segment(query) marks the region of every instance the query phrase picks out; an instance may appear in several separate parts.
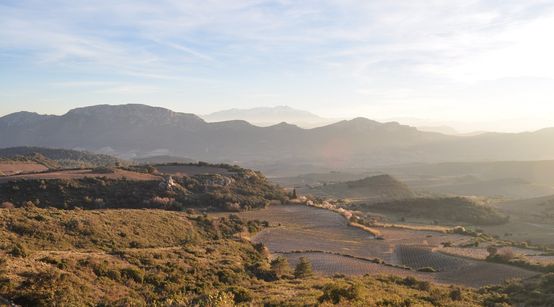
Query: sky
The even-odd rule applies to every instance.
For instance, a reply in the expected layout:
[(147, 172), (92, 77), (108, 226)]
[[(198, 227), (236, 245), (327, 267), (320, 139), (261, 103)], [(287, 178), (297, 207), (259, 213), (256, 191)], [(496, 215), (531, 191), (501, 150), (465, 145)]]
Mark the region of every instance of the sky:
[(446, 124), (462, 131), (481, 130), (515, 131), (532, 130), (554, 125), (554, 1), (534, 0), (449, 1), (437, 0), (335, 0), (321, 1), (205, 0), (201, 1), (167, 0), (150, 1), (0, 0), (0, 115), (23, 110), (49, 114), (62, 114), (75, 107), (102, 104), (141, 103), (169, 108), (175, 111), (204, 114), (224, 109), (284, 105), (311, 111), (324, 117), (343, 118), (363, 116), (374, 119), (399, 119), (431, 125)]

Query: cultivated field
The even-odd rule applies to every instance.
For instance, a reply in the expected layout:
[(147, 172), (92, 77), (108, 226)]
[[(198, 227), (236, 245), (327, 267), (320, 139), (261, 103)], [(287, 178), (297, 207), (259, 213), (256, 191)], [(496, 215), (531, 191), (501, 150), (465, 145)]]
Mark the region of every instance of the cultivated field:
[[(331, 211), (299, 205), (274, 205), (266, 209), (239, 213), (243, 218), (252, 219), (267, 220), (271, 227), (255, 235), (251, 240), (264, 243), (272, 253), (282, 253), (293, 263), (301, 256), (305, 256), (311, 260), (315, 271), (325, 275), (342, 274), (391, 274), (405, 276), (409, 275), (422, 279), (448, 284), (456, 284), (475, 287), (491, 284), (498, 284), (510, 278), (527, 278), (537, 274), (534, 272), (510, 266), (446, 255), (435, 251), (444, 241), (458, 244), (471, 241), (471, 237), (426, 231), (391, 228), (377, 228), (383, 235), (384, 240), (378, 240), (368, 233), (360, 229), (348, 226), (343, 217)], [(431, 267), (438, 272), (430, 273), (417, 271), (417, 269)], [(379, 264), (370, 261), (375, 258), (379, 258), (389, 265)], [(408, 266), (413, 270), (404, 270), (399, 266)]]
[(160, 177), (149, 174), (134, 172), (125, 170), (117, 169), (112, 173), (95, 172), (90, 169), (80, 169), (78, 170), (66, 170), (47, 172), (39, 173), (23, 174), (0, 177), (0, 183), (4, 183), (12, 181), (24, 180), (57, 179), (81, 179), (87, 177), (104, 177), (112, 179), (118, 179), (125, 178), (131, 180), (160, 180)]
[(48, 171), (47, 167), (41, 164), (34, 162), (7, 161), (0, 161), (0, 176), (9, 176), (22, 173), (28, 173)]
[(412, 245), (397, 245), (395, 251), (396, 260), (401, 264), (415, 269), (428, 268), (432, 268), (439, 272), (460, 270), (469, 265), (469, 260), (461, 258), (445, 255), (440, 253), (432, 252), (432, 248)]
[(287, 258), (291, 266), (295, 266), (299, 261), (300, 256), (310, 259), (313, 268), (316, 272), (320, 272), (326, 275), (340, 274), (349, 275), (363, 275), (367, 274), (374, 275), (392, 275), (404, 277), (411, 276), (424, 280), (434, 281), (434, 277), (433, 275), (386, 265), (378, 264), (368, 261), (339, 255), (311, 252), (301, 253), (277, 254)]

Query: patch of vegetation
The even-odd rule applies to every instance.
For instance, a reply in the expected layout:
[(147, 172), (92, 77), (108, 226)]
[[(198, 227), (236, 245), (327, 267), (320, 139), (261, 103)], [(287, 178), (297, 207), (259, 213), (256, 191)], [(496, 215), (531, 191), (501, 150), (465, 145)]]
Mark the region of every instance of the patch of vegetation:
[(505, 264), (517, 266), (525, 269), (542, 272), (550, 273), (554, 273), (554, 264), (542, 264), (532, 263), (524, 257), (520, 256), (516, 256), (511, 250), (507, 249), (503, 249), (499, 250), (494, 246), (490, 246), (487, 250), (489, 254), (486, 259), (487, 261), (492, 262)]
[(430, 219), (443, 220), (452, 222), (473, 224), (478, 225), (495, 225), (505, 223), (509, 221), (509, 217), (502, 215), (492, 208), (478, 203), (470, 199), (461, 197), (452, 197), (450, 198), (418, 198), (392, 201), (373, 204), (361, 204), (353, 205), (351, 208), (355, 210), (365, 211), (390, 212), (403, 216)]
[(58, 149), (38, 147), (12, 147), (0, 149), (0, 158), (15, 159), (19, 159), (23, 161), (34, 161), (42, 164), (50, 168), (76, 168), (85, 167), (83, 168), (106, 166), (111, 166), (127, 164), (127, 162), (108, 155), (90, 153), (88, 152), (64, 149)]
[[(0, 203), (6, 201), (20, 206), (29, 201), (33, 201), (37, 206), (67, 209), (81, 208), (88, 209), (123, 208), (152, 208), (170, 210), (182, 210), (193, 207), (200, 208), (210, 207), (219, 210), (238, 211), (265, 207), (273, 200), (282, 201), (286, 199), (286, 193), (280, 188), (273, 185), (260, 173), (231, 166), (227, 166), (234, 172), (226, 176), (215, 174), (175, 177), (169, 177), (162, 182), (156, 181), (137, 181), (124, 179), (94, 178), (72, 179), (24, 180), (9, 182), (0, 185)], [(97, 169), (104, 173), (111, 172), (111, 168), (103, 167)]]

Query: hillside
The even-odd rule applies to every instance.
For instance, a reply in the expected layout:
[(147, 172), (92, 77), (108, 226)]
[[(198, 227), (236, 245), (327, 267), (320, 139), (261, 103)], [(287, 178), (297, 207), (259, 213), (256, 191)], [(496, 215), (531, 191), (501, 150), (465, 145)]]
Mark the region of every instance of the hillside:
[(522, 199), (549, 195), (554, 194), (554, 160), (540, 160), (536, 161), (509, 161), (473, 162), (421, 163), (377, 168), (373, 170), (389, 173), (400, 179), (415, 190), (423, 190), (436, 193), (453, 195), (497, 197), (512, 199)]
[(40, 147), (24, 147), (20, 147), (0, 148), (0, 159), (9, 160), (22, 160), (33, 161), (46, 166), (49, 168), (69, 168), (88, 167), (111, 166), (118, 164), (124, 164), (127, 162), (108, 155), (98, 154), (82, 151)]
[[(183, 210), (189, 208), (228, 210), (234, 211), (265, 207), (272, 201), (282, 201), (285, 197), (284, 191), (270, 183), (262, 174), (249, 170), (227, 165), (212, 166), (207, 164), (191, 165), (158, 165), (160, 171), (151, 167), (135, 167), (128, 169), (70, 170), (27, 175), (18, 175), (5, 177), (0, 180), (0, 202), (8, 202), (18, 207), (24, 206), (53, 207), (64, 209), (80, 208), (87, 209), (122, 208), (153, 208), (169, 210)], [(174, 173), (175, 168), (186, 170), (182, 172)]]
[(312, 188), (302, 189), (298, 189), (304, 193), (311, 194), (315, 196), (335, 198), (336, 199), (345, 198), (361, 200), (374, 202), (398, 199), (412, 198), (416, 195), (403, 183), (388, 175), (378, 175), (357, 180), (338, 183), (320, 185)]
[[(548, 302), (552, 278), (547, 276), (525, 285), (514, 283), (509, 287), (486, 288), (480, 291), (435, 285), (412, 278), (388, 277), (312, 277), (296, 278), (272, 269), (263, 248), (240, 238), (263, 228), (262, 223), (243, 221), (235, 217), (210, 219), (200, 215), (152, 210), (110, 210), (96, 211), (41, 209), (0, 209), (0, 297), (24, 306), (80, 305), (191, 305), (196, 306), (265, 305), (269, 306), (330, 303), (346, 305), (367, 304), (378, 306), (415, 304), (420, 305), (477, 306), (495, 303)], [(532, 298), (528, 295), (532, 290), (534, 294)]]
[(377, 203), (375, 204), (357, 204), (352, 206), (352, 209), (364, 211), (381, 212), (390, 213), (402, 217), (410, 217), (431, 220), (443, 221), (453, 223), (461, 223), (475, 225), (490, 225), (503, 224), (509, 221), (509, 216), (503, 215), (493, 208), (489, 206), (482, 205), (470, 199), (459, 197), (453, 198), (418, 198)]

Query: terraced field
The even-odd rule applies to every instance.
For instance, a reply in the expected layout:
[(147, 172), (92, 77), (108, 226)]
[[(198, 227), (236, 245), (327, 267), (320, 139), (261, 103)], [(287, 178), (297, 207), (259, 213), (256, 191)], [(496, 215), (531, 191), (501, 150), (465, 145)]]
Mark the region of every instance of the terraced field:
[[(478, 287), (491, 284), (498, 284), (508, 279), (517, 278), (527, 278), (537, 274), (534, 272), (510, 266), (462, 258), (435, 252), (442, 242), (451, 242), (460, 243), (471, 239), (465, 236), (432, 232), (390, 228), (379, 228), (385, 239), (377, 240), (370, 234), (360, 229), (348, 226), (343, 217), (331, 211), (299, 205), (275, 205), (266, 209), (239, 213), (243, 218), (269, 221), (271, 227), (262, 231), (251, 239), (255, 242), (263, 242), (273, 254), (283, 254), (294, 265), (302, 255), (309, 258), (316, 272), (327, 275), (340, 274), (358, 275), (371, 274), (390, 274), (404, 276), (412, 276), (425, 280), (430, 280), (441, 283)], [(432, 267), (438, 272), (432, 273), (418, 272), (417, 268)], [(368, 261), (378, 257), (390, 265), (377, 264)], [(406, 270), (389, 265), (407, 266), (413, 270)], [(360, 259), (354, 257), (364, 258), (368, 260)]]

